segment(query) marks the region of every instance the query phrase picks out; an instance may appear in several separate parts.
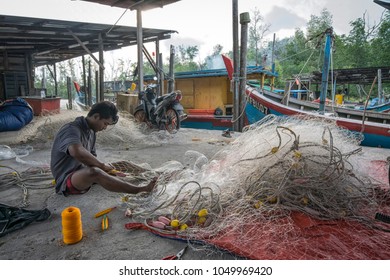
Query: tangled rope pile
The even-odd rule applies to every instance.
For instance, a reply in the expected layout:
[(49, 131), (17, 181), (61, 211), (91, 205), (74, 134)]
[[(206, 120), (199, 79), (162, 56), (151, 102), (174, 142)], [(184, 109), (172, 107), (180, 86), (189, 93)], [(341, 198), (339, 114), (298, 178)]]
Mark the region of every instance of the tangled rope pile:
[[(328, 123), (315, 119), (289, 118), (279, 118), (273, 116), (251, 126), (229, 146), (218, 153), (210, 160), (195, 151), (188, 151), (185, 157), (187, 161), (184, 166), (177, 162), (159, 170), (158, 186), (151, 195), (127, 195), (124, 199), (131, 210), (135, 220), (143, 221), (147, 227), (160, 232), (170, 234), (174, 233), (188, 239), (202, 239), (238, 235), (236, 249), (255, 244), (261, 236), (267, 236), (280, 246), (293, 246), (300, 235), (296, 222), (297, 216), (291, 213), (304, 213), (307, 225), (313, 224), (313, 219), (317, 221), (333, 221), (358, 222), (368, 228), (381, 229), (383, 235), (390, 230), (386, 225), (378, 225), (374, 218), (376, 212), (384, 206), (389, 210), (389, 204), (376, 195), (378, 186), (354, 167), (361, 158), (361, 149), (358, 145), (361, 139), (350, 132), (339, 128), (333, 123)], [(165, 222), (165, 217), (172, 223), (163, 225), (159, 221)], [(370, 233), (364, 233), (368, 238)]]
[(28, 199), (29, 195), (29, 190), (46, 189), (53, 188), (53, 177), (49, 167), (36, 167), (28, 168), (27, 170), (20, 172), (10, 167), (0, 165), (0, 168), (10, 169), (11, 171), (0, 175), (0, 191), (6, 191), (16, 186), (20, 188), (22, 192), (21, 195), (21, 201), (17, 207), (25, 208), (31, 204)]

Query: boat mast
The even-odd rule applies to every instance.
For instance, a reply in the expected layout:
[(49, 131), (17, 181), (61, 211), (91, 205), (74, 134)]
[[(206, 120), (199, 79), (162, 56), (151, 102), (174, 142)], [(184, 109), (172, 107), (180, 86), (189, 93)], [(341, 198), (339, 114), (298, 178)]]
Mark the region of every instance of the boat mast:
[(332, 32), (333, 34), (332, 28), (328, 28), (325, 32), (326, 35), (326, 39), (324, 53), (324, 60), (322, 72), (322, 78), (321, 89), (320, 98), (319, 109), (319, 113), (323, 115), (325, 111), (325, 102), (327, 93), (328, 83), (329, 70), (330, 60), (331, 49), (332, 39)]

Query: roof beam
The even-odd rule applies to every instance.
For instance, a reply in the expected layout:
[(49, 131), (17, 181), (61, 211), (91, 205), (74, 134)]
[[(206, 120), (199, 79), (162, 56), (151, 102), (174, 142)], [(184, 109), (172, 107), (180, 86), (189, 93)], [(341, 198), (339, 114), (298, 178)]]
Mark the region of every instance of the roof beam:
[(100, 67), (100, 68), (105, 69), (103, 64), (98, 60), (86, 46), (72, 31), (68, 29), (68, 31), (72, 36), (80, 45), (95, 61)]

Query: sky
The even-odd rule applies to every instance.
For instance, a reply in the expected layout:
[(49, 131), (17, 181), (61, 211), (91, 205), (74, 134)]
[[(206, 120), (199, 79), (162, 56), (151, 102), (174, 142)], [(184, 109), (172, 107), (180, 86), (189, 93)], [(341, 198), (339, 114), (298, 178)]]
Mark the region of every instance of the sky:
[[(218, 44), (223, 46), (222, 52), (229, 52), (232, 48), (232, 0), (181, 0), (181, 1), (159, 8), (143, 12), (142, 17), (143, 27), (173, 30), (179, 32), (172, 35), (172, 39), (161, 41), (160, 46), (164, 58), (169, 57), (169, 45), (199, 46), (199, 62), (212, 53), (213, 47)], [(334, 27), (337, 34), (348, 34), (351, 21), (363, 16), (365, 11), (371, 25), (378, 22), (382, 13), (385, 9), (370, 0), (275, 0), (271, 1), (257, 0), (238, 0), (239, 13), (248, 12), (252, 15), (253, 11), (257, 8), (270, 28), (266, 39), (272, 40), (273, 34), (279, 39), (293, 35), (296, 28), (304, 29), (311, 15), (319, 16), (322, 9), (327, 8), (333, 16)], [(78, 0), (14, 0), (10, 1), (0, 0), (1, 5), (0, 14), (33, 17), (110, 24), (136, 26), (136, 11), (132, 11)], [(116, 51), (110, 55), (131, 56), (136, 55), (136, 46), (120, 51)], [(131, 57), (132, 61), (136, 61), (136, 57)]]

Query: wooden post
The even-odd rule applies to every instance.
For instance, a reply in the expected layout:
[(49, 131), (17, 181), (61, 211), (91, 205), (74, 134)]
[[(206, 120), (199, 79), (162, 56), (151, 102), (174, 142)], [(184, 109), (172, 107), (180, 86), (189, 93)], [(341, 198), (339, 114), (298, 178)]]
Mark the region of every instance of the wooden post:
[(382, 104), (382, 101), (384, 101), (383, 95), (382, 82), (382, 73), (381, 69), (378, 69), (377, 73), (378, 79), (378, 93), (379, 103), (377, 104)]
[(88, 104), (87, 99), (87, 95), (86, 86), (87, 84), (86, 75), (85, 58), (84, 54), (82, 57), (83, 76), (83, 80), (84, 92), (84, 104), (86, 105)]
[(240, 101), (239, 94), (239, 53), (238, 49), (239, 45), (238, 30), (238, 0), (233, 0), (232, 3), (233, 9), (232, 13), (233, 21), (233, 64), (234, 68), (233, 73), (233, 119), (236, 120), (233, 124), (233, 130), (239, 132), (239, 125), (238, 120), (240, 108), (239, 99)]
[(164, 75), (164, 71), (162, 70), (163, 66), (163, 62), (162, 53), (159, 53), (158, 57), (159, 63), (160, 67), (161, 65), (160, 78), (160, 85), (159, 89), (160, 93), (159, 91), (160, 96), (164, 95), (165, 91), (164, 90), (164, 82), (165, 78)]
[[(272, 50), (271, 65), (272, 68), (271, 69), (272, 73), (275, 74), (275, 60), (274, 56), (275, 48), (276, 35), (274, 32), (273, 37)], [(272, 84), (271, 87), (272, 89)]]
[[(27, 77), (28, 88), (25, 90), (27, 91), (26, 94), (27, 96), (31, 94), (30, 93), (34, 88), (34, 79), (33, 74), (35, 77), (35, 72), (32, 66), (32, 56), (31, 54), (27, 54), (26, 53), (25, 58)], [(6, 56), (7, 52), (5, 50), (4, 52), (4, 63), (6, 60)]]
[(56, 63), (53, 64), (54, 77), (55, 93), (55, 97), (59, 96), (58, 95), (58, 89), (57, 74), (57, 70)]
[(275, 76), (272, 76), (271, 79), (271, 91), (274, 91), (275, 85)]
[(88, 97), (88, 106), (92, 107), (92, 91), (91, 86), (92, 88), (91, 77), (92, 79), (91, 74), (91, 61), (89, 61), (88, 66), (88, 88), (87, 86), (88, 90), (87, 89)]
[(68, 104), (68, 109), (72, 110), (71, 109), (73, 108), (72, 104), (73, 102), (71, 87), (71, 78), (69, 77), (67, 77), (67, 88)]
[(171, 45), (170, 48), (170, 53), (169, 68), (169, 72), (168, 89), (168, 93), (172, 93), (170, 92), (174, 91), (174, 63), (175, 49), (173, 45)]
[(95, 71), (95, 94), (96, 100), (99, 100), (100, 92), (99, 79), (99, 71)]
[(163, 83), (161, 79), (161, 72), (162, 66), (160, 63), (159, 57), (160, 49), (159, 39), (157, 38), (155, 42), (156, 47), (155, 50), (155, 62), (157, 71), (156, 72), (157, 81), (158, 85), (157, 92), (156, 91), (158, 97), (162, 95), (161, 93), (162, 83)]
[(104, 99), (104, 69), (105, 71), (103, 64), (104, 66), (104, 51), (102, 35), (100, 33), (99, 36), (99, 76), (99, 80), (98, 85), (99, 83), (99, 88), (100, 98), (96, 101), (103, 101)]
[(240, 100), (239, 105), (240, 103), (240, 110), (239, 115), (240, 117), (238, 121), (239, 123), (239, 131), (243, 131), (245, 115), (246, 85), (246, 75), (247, 65), (246, 67), (247, 59), (247, 52), (248, 30), (248, 25), (250, 22), (250, 16), (248, 12), (240, 13), (241, 35), (241, 41), (240, 64), (240, 81), (239, 85)]
[(142, 12), (141, 8), (137, 8), (137, 46), (138, 74), (138, 91), (140, 92), (144, 90), (144, 79), (143, 58), (143, 40), (142, 19)]

